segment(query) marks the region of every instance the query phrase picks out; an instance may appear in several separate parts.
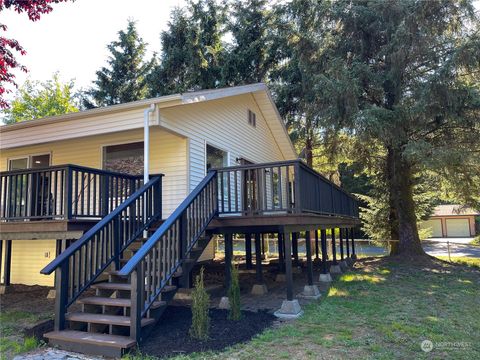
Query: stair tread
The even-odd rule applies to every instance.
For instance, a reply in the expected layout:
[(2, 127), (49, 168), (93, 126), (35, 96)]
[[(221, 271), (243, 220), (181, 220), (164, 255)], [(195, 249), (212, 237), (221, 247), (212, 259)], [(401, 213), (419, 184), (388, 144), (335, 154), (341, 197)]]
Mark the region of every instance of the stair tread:
[(98, 283), (91, 286), (92, 288), (97, 289), (117, 290), (131, 290), (131, 284), (127, 283), (124, 283), (107, 282), (103, 283)]
[[(127, 307), (131, 307), (131, 300), (129, 299), (120, 298), (100, 297), (95, 296), (93, 297), (86, 297), (78, 300), (79, 303), (91, 305), (104, 305), (108, 306)], [(166, 301), (155, 301), (152, 306), (152, 308), (157, 308), (166, 305)]]
[[(108, 324), (126, 326), (130, 326), (130, 317), (126, 316), (114, 315), (103, 314), (85, 313), (80, 313), (70, 313), (66, 314), (67, 320), (83, 322), (102, 324)], [(154, 323), (155, 319), (142, 318), (141, 325), (144, 326)]]
[(94, 333), (72, 330), (63, 330), (59, 331), (54, 331), (43, 334), (46, 338), (55, 340), (68, 341), (79, 343), (100, 345), (105, 346), (120, 348), (128, 348), (132, 347), (136, 345), (136, 341), (129, 337), (125, 336)]

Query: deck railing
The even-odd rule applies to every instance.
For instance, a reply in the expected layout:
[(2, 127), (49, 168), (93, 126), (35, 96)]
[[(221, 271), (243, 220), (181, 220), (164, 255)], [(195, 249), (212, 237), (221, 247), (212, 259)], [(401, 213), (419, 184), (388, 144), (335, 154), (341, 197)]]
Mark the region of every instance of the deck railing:
[(55, 330), (62, 330), (65, 325), (65, 315), (69, 306), (114, 262), (116, 270), (120, 269), (120, 260), (124, 250), (136, 239), (155, 221), (161, 218), (161, 176), (156, 176), (143, 186), (94, 226), (43, 269), (40, 273), (48, 275), (55, 271), (56, 302), (55, 309)]
[(0, 221), (28, 220), (98, 218), (104, 217), (138, 189), (142, 183), (142, 177), (73, 165), (61, 165), (40, 169), (26, 169), (10, 171), (0, 173)]
[(217, 171), (210, 171), (207, 175), (178, 207), (150, 237), (147, 241), (125, 265), (119, 272), (119, 275), (131, 275), (131, 321), (130, 336), (139, 341), (141, 319), (145, 316), (152, 305), (159, 297), (163, 289), (170, 284), (174, 275), (183, 263), (188, 258), (188, 254), (205, 231), (210, 222), (217, 214), (216, 189)]
[(246, 216), (265, 215), (280, 213), (311, 213), (327, 215), (358, 217), (358, 202), (354, 197), (299, 160), (228, 167), (216, 169), (218, 173), (218, 206), (220, 215), (242, 215)]

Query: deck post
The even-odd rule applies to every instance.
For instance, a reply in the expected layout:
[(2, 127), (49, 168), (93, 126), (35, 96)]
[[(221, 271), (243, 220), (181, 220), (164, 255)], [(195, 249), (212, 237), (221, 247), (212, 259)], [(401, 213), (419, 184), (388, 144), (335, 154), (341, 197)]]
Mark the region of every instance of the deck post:
[(225, 248), (225, 286), (227, 290), (229, 289), (231, 282), (231, 272), (233, 253), (233, 238), (232, 234), (224, 234), (225, 245), (224, 250)]
[[(282, 319), (295, 319), (301, 316), (303, 312), (299, 304), (298, 300), (293, 298), (293, 284), (292, 261), (292, 256), (285, 256), (286, 268), (286, 273), (287, 295), (287, 299), (283, 301), (280, 310), (275, 311), (274, 315)], [(291, 233), (284, 233), (285, 245), (285, 253), (288, 254), (292, 252), (291, 245), (292, 245), (291, 238)]]
[(143, 265), (141, 262), (131, 274), (131, 310), (130, 317), (131, 321), (130, 326), (130, 337), (138, 342), (141, 340), (141, 329), (142, 307), (142, 294), (144, 290), (142, 286), (144, 282)]
[(259, 284), (263, 283), (262, 264), (261, 242), (261, 234), (259, 233), (255, 233), (255, 245), (256, 265), (256, 280), (257, 284)]
[(326, 231), (325, 229), (321, 229), (320, 234), (321, 239), (322, 261), (321, 273), (319, 277), (319, 281), (322, 282), (330, 282), (332, 279), (327, 267), (327, 240)]
[[(293, 284), (292, 261), (292, 257), (290, 256), (286, 256), (285, 259), (285, 267), (287, 291), (287, 300), (292, 302), (293, 298)], [(291, 254), (292, 250), (292, 238), (291, 233), (286, 233), (284, 234), (285, 242), (285, 253), (287, 254)]]
[(282, 272), (284, 271), (284, 248), (283, 235), (282, 233), (278, 233), (278, 261), (279, 271)]
[(351, 258), (353, 259), (357, 259), (357, 257), (355, 247), (355, 238), (354, 240), (355, 234), (355, 228), (352, 228), (351, 231), (351, 237), (352, 249), (352, 253)]
[(67, 309), (68, 289), (69, 267), (68, 261), (64, 261), (55, 271), (55, 287), (56, 291), (55, 302), (55, 308), (54, 331), (62, 331), (65, 327), (65, 317)]
[(315, 229), (314, 235), (315, 237), (315, 256), (316, 260), (319, 260), (319, 242), (318, 229)]
[(340, 258), (342, 262), (344, 259), (344, 254), (343, 233), (343, 229), (341, 228), (339, 228), (339, 236), (340, 254)]
[(347, 259), (350, 258), (349, 240), (350, 233), (350, 229), (348, 228), (346, 228), (345, 231), (346, 248), (346, 255)]
[(298, 252), (298, 241), (299, 233), (295, 233), (297, 232), (293, 233), (292, 232), (291, 241), (291, 246), (293, 253), (294, 265), (297, 266), (298, 266), (299, 259)]
[(254, 295), (263, 295), (268, 292), (267, 288), (263, 281), (262, 264), (261, 241), (261, 233), (255, 233), (255, 244), (256, 266), (256, 283), (253, 285), (251, 293)]
[(332, 234), (331, 238), (332, 244), (331, 242), (332, 250), (332, 263), (333, 265), (337, 265), (338, 263), (336, 257), (336, 251), (335, 232), (335, 228), (332, 228), (331, 230)]
[(245, 235), (245, 242), (246, 262), (246, 268), (248, 269), (252, 269), (252, 238), (250, 233), (246, 234)]
[(311, 244), (311, 240), (310, 231), (306, 231), (305, 237), (306, 247), (307, 267), (307, 271), (308, 285), (313, 286), (313, 272), (312, 257)]
[(335, 274), (341, 274), (342, 272), (341, 268), (337, 260), (336, 251), (335, 232), (335, 228), (333, 228), (331, 229), (332, 233), (332, 262), (330, 268), (330, 273)]
[(1, 241), (5, 243), (5, 251), (3, 267), (3, 284), (1, 285), (7, 286), (11, 285), (10, 284), (11, 274), (11, 262), (12, 244), (12, 240), (8, 240), (2, 241), (4, 240)]

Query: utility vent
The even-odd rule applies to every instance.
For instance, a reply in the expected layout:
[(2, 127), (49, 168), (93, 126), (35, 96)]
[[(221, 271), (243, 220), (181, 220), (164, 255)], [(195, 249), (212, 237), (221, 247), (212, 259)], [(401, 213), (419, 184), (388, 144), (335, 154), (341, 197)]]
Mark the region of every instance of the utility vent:
[(252, 127), (256, 127), (256, 114), (250, 110), (248, 110), (248, 121), (249, 125), (254, 126)]

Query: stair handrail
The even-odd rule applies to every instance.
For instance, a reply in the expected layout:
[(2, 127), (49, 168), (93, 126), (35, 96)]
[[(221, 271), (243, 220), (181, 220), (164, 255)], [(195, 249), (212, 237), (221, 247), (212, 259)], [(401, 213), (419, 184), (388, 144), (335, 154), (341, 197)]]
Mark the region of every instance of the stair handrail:
[(198, 240), (205, 232), (210, 222), (218, 213), (218, 195), (217, 171), (211, 170), (207, 175), (155, 232), (148, 239), (117, 274), (121, 276), (130, 276), (131, 289), (130, 328), (130, 337), (137, 341), (141, 341), (141, 319), (146, 315), (150, 308), (159, 297), (166, 286), (170, 284), (173, 278)]
[(111, 212), (86, 232), (76, 241), (40, 271), (41, 274), (48, 275), (55, 271), (58, 267), (87, 242), (94, 235), (115, 217), (124, 210), (144, 193), (148, 189), (152, 187), (159, 182), (160, 182), (163, 175), (160, 175), (150, 180), (147, 184), (143, 185), (137, 190), (120, 205)]
[[(175, 210), (149, 238), (147, 241), (136, 253), (122, 268), (119, 272), (119, 275), (124, 276), (130, 275), (134, 270), (140, 261), (142, 261), (148, 253), (155, 245), (159, 240), (172, 226), (181, 216), (192, 202), (210, 182), (212, 179), (216, 178), (217, 171), (210, 170), (208, 174)], [(188, 251), (196, 244), (192, 243), (189, 248), (185, 249)], [(215, 206), (217, 203), (215, 200)]]

